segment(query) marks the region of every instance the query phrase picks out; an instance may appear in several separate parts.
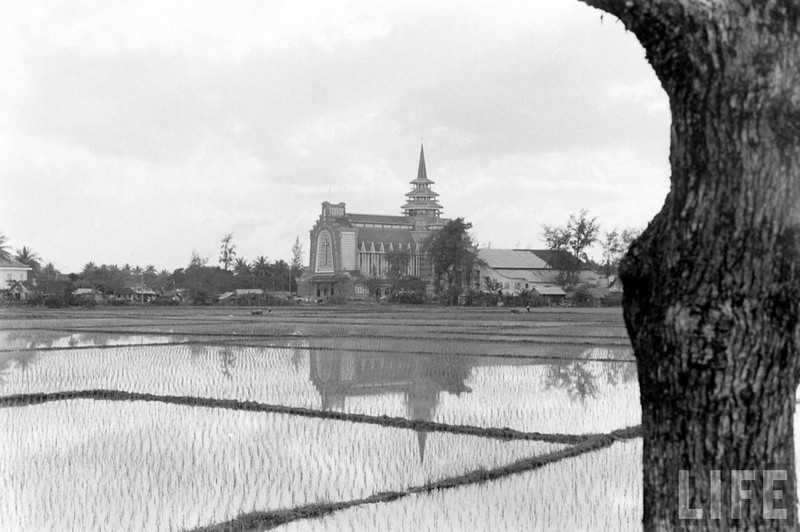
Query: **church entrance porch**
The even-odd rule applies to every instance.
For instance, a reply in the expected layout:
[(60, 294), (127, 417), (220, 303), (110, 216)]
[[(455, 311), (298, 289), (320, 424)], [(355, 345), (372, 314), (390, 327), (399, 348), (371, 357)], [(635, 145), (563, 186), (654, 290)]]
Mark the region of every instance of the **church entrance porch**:
[(328, 301), (332, 299), (343, 302), (354, 297), (354, 287), (356, 280), (352, 278), (347, 272), (339, 272), (332, 274), (303, 275), (298, 281), (298, 293), (306, 297), (311, 301), (319, 302)]
[(335, 294), (335, 282), (330, 281), (328, 282), (314, 282), (314, 288), (315, 296), (317, 300), (321, 299), (323, 300), (327, 299), (331, 297)]

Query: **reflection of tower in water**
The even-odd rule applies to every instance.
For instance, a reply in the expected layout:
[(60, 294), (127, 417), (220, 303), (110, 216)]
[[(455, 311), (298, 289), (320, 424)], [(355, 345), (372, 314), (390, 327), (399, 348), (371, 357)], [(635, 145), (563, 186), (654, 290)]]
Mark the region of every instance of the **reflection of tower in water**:
[[(392, 353), (358, 353), (343, 351), (311, 351), (310, 356), (310, 379), (320, 393), (323, 410), (344, 410), (345, 398), (397, 394), (404, 398), (408, 419), (426, 421), (432, 421), (442, 391), (458, 395), (469, 390), (465, 383), (473, 364), (473, 357), (440, 355), (436, 356), (408, 355)], [(416, 430), (421, 464), (424, 460), (427, 431)]]
[[(399, 394), (403, 397), (408, 418), (423, 421), (432, 421), (443, 392), (457, 395), (471, 390), (464, 384), (475, 367), (506, 367), (510, 373), (523, 366), (544, 366), (534, 375), (539, 375), (541, 390), (558, 389), (566, 391), (569, 401), (587, 401), (602, 389), (598, 387), (604, 382), (613, 387), (636, 379), (636, 367), (630, 356), (631, 350), (626, 346), (609, 346), (601, 348), (588, 348), (583, 344), (540, 344), (530, 346), (528, 350), (529, 358), (514, 358), (448, 355), (421, 355), (392, 353), (332, 351), (311, 349), (309, 353), (310, 379), (320, 394), (323, 409), (343, 411), (347, 397), (358, 397)], [(417, 436), (421, 463), (424, 459), (427, 432), (418, 430)], [(598, 358), (604, 362), (591, 361)]]

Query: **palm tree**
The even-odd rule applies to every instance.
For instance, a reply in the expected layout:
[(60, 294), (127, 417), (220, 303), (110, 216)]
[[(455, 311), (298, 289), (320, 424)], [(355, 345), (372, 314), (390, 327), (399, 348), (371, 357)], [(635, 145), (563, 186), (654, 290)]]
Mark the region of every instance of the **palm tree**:
[(20, 250), (19, 249), (14, 257), (15, 260), (28, 266), (32, 268), (36, 273), (40, 268), (40, 263), (41, 257), (29, 247), (23, 246)]
[(8, 244), (7, 237), (2, 233), (0, 233), (0, 258), (11, 258), (9, 250), (10, 246)]
[(148, 264), (144, 270), (141, 279), (148, 288), (153, 289), (155, 284), (157, 273), (156, 267), (152, 264)]
[[(254, 280), (252, 267), (250, 265), (246, 260), (240, 257), (235, 260), (234, 267), (234, 275), (237, 281), (237, 287), (246, 286), (253, 288), (253, 282)], [(246, 283), (243, 286), (242, 283)]]
[(96, 264), (91, 261), (84, 265), (82, 272), (82, 275), (90, 275), (95, 272), (97, 268)]
[(248, 276), (252, 273), (251, 268), (247, 261), (243, 258), (239, 257), (241, 258), (236, 258), (234, 265), (234, 275), (239, 276), (243, 275), (244, 276)]
[(262, 287), (266, 290), (266, 279), (270, 272), (270, 266), (266, 257), (264, 256), (260, 256), (256, 258), (253, 264), (253, 271), (258, 278), (262, 280)]
[(49, 280), (53, 280), (58, 281), (60, 276), (60, 272), (56, 269), (52, 262), (49, 262), (43, 269), (43, 273)]

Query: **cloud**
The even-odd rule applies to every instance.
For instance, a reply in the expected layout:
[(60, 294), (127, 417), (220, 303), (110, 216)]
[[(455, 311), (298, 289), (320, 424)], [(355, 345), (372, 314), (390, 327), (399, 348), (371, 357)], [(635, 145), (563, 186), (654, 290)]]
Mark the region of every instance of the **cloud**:
[[(637, 225), (666, 192), (669, 106), (637, 43), (620, 25), (575, 2), (514, 0), (498, 6), (479, 1), (430, 3), (421, 1), (269, 2), (250, 0), (226, 3), (208, 1), (89, 2), (9, 2), (0, 26), (0, 77), (0, 186), (10, 207), (0, 212), (0, 227), (16, 247), (26, 244), (71, 271), (88, 261), (147, 263), (170, 269), (185, 265), (193, 247), (203, 254), (215, 254), (220, 236), (234, 231), (242, 255), (288, 258), (296, 234), (304, 241), (323, 200), (345, 201), (351, 211), (397, 214), (416, 172), (419, 143), (424, 137), (429, 171), (448, 216), (464, 216), (495, 242), (524, 240), (542, 221), (565, 218), (568, 212), (587, 205), (610, 223)], [(43, 211), (59, 221), (55, 225), (32, 213)]]

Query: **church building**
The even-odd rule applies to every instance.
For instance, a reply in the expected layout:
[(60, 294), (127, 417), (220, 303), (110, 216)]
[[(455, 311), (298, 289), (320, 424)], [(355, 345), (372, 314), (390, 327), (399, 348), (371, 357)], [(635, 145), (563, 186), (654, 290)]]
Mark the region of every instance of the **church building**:
[(437, 199), (438, 194), (432, 190), (433, 181), (428, 180), (423, 149), (421, 146), (417, 178), (410, 182), (412, 189), (405, 194), (407, 200), (401, 207), (403, 214), (398, 216), (348, 213), (344, 203), (323, 202), (320, 216), (310, 232), (309, 266), (298, 281), (298, 295), (317, 301), (333, 297), (347, 299), (366, 299), (373, 296), (387, 296), (390, 288), (387, 276), (392, 254), (403, 254), (404, 274), (420, 278), (425, 282), (428, 292), (432, 290), (432, 270), (424, 248), (431, 236), (450, 220), (440, 218), (442, 208)]

